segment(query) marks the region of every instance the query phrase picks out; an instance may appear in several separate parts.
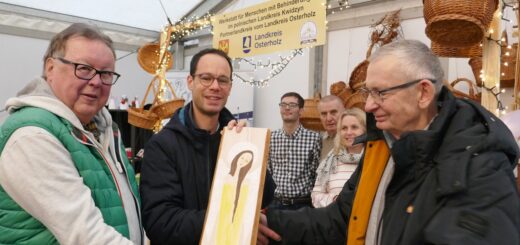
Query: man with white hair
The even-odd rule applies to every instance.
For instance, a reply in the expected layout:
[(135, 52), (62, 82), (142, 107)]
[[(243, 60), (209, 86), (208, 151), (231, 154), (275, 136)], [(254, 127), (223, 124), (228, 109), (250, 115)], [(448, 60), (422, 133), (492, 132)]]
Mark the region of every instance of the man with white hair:
[(371, 58), (363, 91), (368, 95), (365, 108), (368, 114), (366, 150), (360, 165), (345, 186), (334, 203), (324, 208), (290, 211), (268, 210), (266, 216), (261, 216), (259, 243), (264, 244), (268, 242), (267, 238), (289, 244), (371, 244), (520, 244), (520, 199), (513, 174), (520, 153), (512, 134), (498, 118), (481, 106), (469, 100), (457, 99), (441, 84), (444, 75), (438, 58), (432, 54), (429, 48), (419, 41), (403, 40), (381, 47)]
[(334, 95), (328, 95), (320, 99), (317, 108), (320, 115), (320, 120), (325, 130), (322, 136), (322, 147), (320, 157), (320, 162), (324, 160), (329, 152), (333, 149), (334, 143), (334, 138), (337, 132), (337, 121), (339, 116), (343, 112), (344, 108), (343, 101), (338, 97)]

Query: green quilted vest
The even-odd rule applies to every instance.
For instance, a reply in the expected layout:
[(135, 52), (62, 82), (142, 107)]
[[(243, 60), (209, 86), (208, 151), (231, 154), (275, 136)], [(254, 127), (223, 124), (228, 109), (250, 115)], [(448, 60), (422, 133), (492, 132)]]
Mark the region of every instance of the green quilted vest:
[[(95, 204), (101, 211), (105, 223), (113, 227), (125, 237), (129, 238), (129, 233), (127, 221), (120, 197), (109, 168), (96, 148), (81, 142), (81, 132), (73, 127), (69, 122), (43, 109), (31, 107), (25, 107), (9, 116), (0, 128), (0, 152), (2, 152), (10, 136), (16, 129), (27, 126), (34, 126), (42, 128), (54, 135), (68, 150), (85, 185), (89, 187)], [(0, 185), (0, 244), (58, 244), (57, 240), (47, 228), (25, 211), (11, 199)], [(127, 171), (127, 176), (131, 184), (132, 190), (137, 198), (138, 194), (134, 171), (125, 154), (122, 158)], [(119, 150), (124, 153), (124, 149)]]

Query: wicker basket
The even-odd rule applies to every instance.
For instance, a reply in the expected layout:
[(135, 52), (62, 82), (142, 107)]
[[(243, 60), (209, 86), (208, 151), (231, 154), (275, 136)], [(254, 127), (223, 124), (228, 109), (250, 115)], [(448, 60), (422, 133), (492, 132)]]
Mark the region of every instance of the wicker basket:
[[(162, 102), (157, 100), (157, 97), (155, 97), (154, 101), (150, 110), (156, 114), (161, 119), (170, 118), (178, 108), (184, 106), (184, 99), (175, 99), (171, 100)], [(176, 97), (175, 93), (169, 81), (164, 82), (172, 94), (174, 98), (177, 98)]]
[[(160, 50), (160, 45), (156, 43), (149, 43), (140, 48), (139, 48), (137, 57), (139, 65), (146, 71), (151, 74), (155, 74), (161, 63)], [(173, 64), (172, 54), (166, 50), (164, 59), (167, 59), (167, 65), (166, 70), (170, 69)]]
[(442, 45), (436, 42), (432, 41), (431, 46), (431, 48), (432, 52), (438, 56), (443, 57), (452, 57), (465, 58), (482, 57), (482, 48), (479, 43), (466, 47), (450, 47)]
[(129, 108), (128, 111), (128, 123), (132, 125), (140, 128), (149, 129), (153, 129), (155, 125), (155, 123), (159, 120), (158, 116), (154, 113), (148, 110), (144, 110), (144, 108)]
[(151, 107), (150, 110), (157, 115), (160, 119), (170, 118), (174, 113), (177, 109), (184, 106), (184, 99), (174, 99), (176, 100), (172, 100), (156, 104)]
[(312, 98), (310, 99), (305, 99), (304, 109), (302, 114), (300, 117), (300, 121), (302, 125), (306, 128), (317, 131), (323, 131), (324, 129), (320, 119), (320, 115), (318, 111), (317, 106), (319, 102), (319, 98)]
[[(480, 103), (481, 99), (481, 95), (478, 91), (476, 87), (476, 84), (471, 81), (471, 80), (464, 78), (459, 78), (450, 83), (450, 89), (456, 97), (461, 98), (465, 98), (470, 99), (476, 102)], [(468, 93), (463, 92), (455, 88), (455, 86), (460, 82), (465, 82), (468, 86)]]
[(347, 88), (347, 87), (346, 83), (342, 81), (340, 81), (333, 83), (330, 87), (330, 94), (337, 96), (345, 89)]
[(345, 108), (348, 109), (356, 107), (362, 110), (364, 110), (365, 105), (367, 97), (366, 96), (366, 95), (360, 92), (356, 92), (349, 96), (345, 102)]
[(349, 87), (355, 91), (362, 87), (365, 81), (367, 73), (367, 69), (369, 64), (369, 60), (364, 60), (364, 61), (357, 65), (352, 72), (349, 81)]
[(473, 74), (475, 78), (476, 85), (480, 87), (482, 86), (482, 81), (480, 75), (481, 75), (482, 65), (482, 58), (478, 57), (474, 57), (474, 58), (469, 59), (468, 64), (471, 66)]
[(147, 98), (151, 88), (152, 88), (156, 79), (154, 78), (149, 84), (139, 107), (140, 108), (128, 108), (128, 123), (137, 127), (141, 128), (150, 129), (154, 129), (155, 123), (160, 119), (155, 113), (150, 110), (145, 110), (144, 107)]
[(482, 39), (492, 19), (499, 0), (423, 0), (424, 6), (423, 10), (426, 24), (426, 34), (431, 40), (443, 45), (456, 47), (469, 46), (479, 43)]

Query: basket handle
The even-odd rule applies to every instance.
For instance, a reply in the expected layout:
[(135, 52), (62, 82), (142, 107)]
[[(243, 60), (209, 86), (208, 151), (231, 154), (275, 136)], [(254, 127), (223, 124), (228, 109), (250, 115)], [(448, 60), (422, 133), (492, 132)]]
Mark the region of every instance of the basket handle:
[(477, 93), (475, 91), (475, 87), (476, 85), (470, 80), (466, 78), (458, 78), (452, 82), (450, 84), (454, 90), (456, 90), (460, 92), (460, 90), (455, 89), (455, 85), (462, 81), (467, 83), (469, 88), (468, 93), (468, 94), (471, 98), (475, 98), (477, 97)]
[(155, 75), (154, 77), (148, 85), (143, 99), (141, 102), (140, 108), (144, 108), (145, 103), (146, 101), (151, 88), (152, 88), (154, 83), (157, 79), (157, 78)]

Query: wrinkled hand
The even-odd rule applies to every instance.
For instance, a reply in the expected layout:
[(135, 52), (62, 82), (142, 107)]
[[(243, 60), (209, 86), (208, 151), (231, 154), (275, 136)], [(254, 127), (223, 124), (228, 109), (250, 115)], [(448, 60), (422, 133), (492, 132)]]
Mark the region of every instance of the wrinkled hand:
[(260, 215), (260, 219), (259, 230), (257, 238), (257, 244), (263, 245), (267, 245), (269, 243), (269, 239), (275, 240), (276, 241), (280, 241), (281, 239), (280, 235), (278, 234), (274, 231), (269, 228), (268, 229), (267, 219), (265, 214), (261, 213)]
[(234, 127), (236, 131), (238, 133), (240, 133), (243, 127), (247, 126), (247, 121), (245, 120), (239, 120), (241, 121), (236, 120), (232, 120), (228, 123), (227, 128), (230, 130), (232, 130)]

